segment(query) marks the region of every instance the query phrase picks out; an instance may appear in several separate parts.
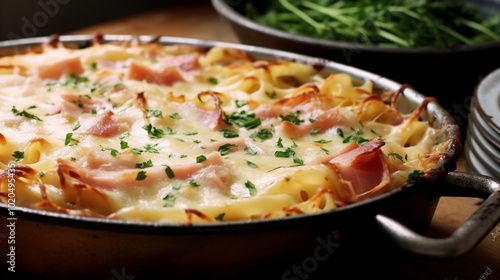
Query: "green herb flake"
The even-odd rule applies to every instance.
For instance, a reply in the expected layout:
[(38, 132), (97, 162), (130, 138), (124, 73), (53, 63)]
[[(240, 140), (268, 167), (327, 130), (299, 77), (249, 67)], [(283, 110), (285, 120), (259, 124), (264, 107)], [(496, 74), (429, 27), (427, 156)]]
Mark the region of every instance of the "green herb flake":
[(39, 121), (43, 121), (39, 117), (24, 110), (22, 111), (17, 110), (15, 106), (14, 105), (11, 109), (11, 112), (15, 114), (17, 116), (22, 116), (31, 119)]
[(293, 161), (296, 165), (294, 166), (303, 166), (304, 164), (303, 160), (299, 158), (294, 158)]
[(284, 115), (280, 115), (280, 117), (283, 121), (287, 121), (292, 123), (296, 125), (299, 125), (305, 121), (300, 119), (294, 114), (292, 113), (289, 114), (285, 116)]
[(403, 158), (400, 154), (392, 152), (391, 152), (387, 155), (393, 157), (401, 161), (402, 162), (404, 162)]
[(338, 135), (342, 138), (346, 137), (344, 135), (344, 134), (343, 130), (339, 128), (338, 127), (336, 131), (337, 135)]
[(144, 145), (144, 152), (150, 153), (154, 153), (156, 154), (160, 153), (159, 149), (156, 147), (160, 144), (158, 143), (154, 144), (148, 144)]
[(276, 156), (274, 157), (287, 158), (291, 157), (295, 155), (295, 151), (291, 148), (290, 147), (283, 151), (276, 151), (274, 155)]
[(218, 79), (214, 77), (208, 77), (208, 80), (207, 78), (208, 83), (215, 85), (219, 84), (218, 83)]
[(246, 154), (253, 155), (257, 155), (258, 153), (256, 151), (249, 147), (245, 147), (244, 150), (246, 153)]
[(198, 135), (198, 132), (184, 132), (183, 135), (190, 136)]
[(65, 140), (64, 145), (67, 146), (72, 146), (79, 142), (79, 141), (73, 138), (73, 133), (67, 133), (65, 137)]
[(84, 106), (83, 102), (79, 99), (75, 100), (74, 102), (79, 108), (83, 108)]
[(166, 165), (164, 165), (165, 167), (165, 172), (168, 177), (169, 178), (171, 179), (175, 177), (175, 175), (173, 171), (170, 166)]
[(136, 178), (137, 181), (141, 181), (146, 179), (147, 178), (147, 174), (146, 171), (141, 170), (141, 171), (138, 172)]
[(120, 147), (121, 149), (125, 149), (129, 147), (129, 146), (128, 142), (127, 142), (122, 139), (121, 141), (120, 139)]
[(232, 144), (229, 143), (222, 145), (218, 148), (218, 152), (223, 156), (229, 154), (231, 150), (232, 147), (237, 147), (237, 145), (236, 144)]
[(138, 148), (131, 148), (130, 151), (135, 154), (140, 155), (142, 154), (143, 150)]
[(97, 64), (96, 62), (92, 62), (89, 66), (90, 71), (94, 71), (93, 72), (97, 70)]
[(355, 142), (359, 145), (361, 146), (363, 144), (369, 141), (369, 140), (360, 136), (354, 135), (350, 135), (346, 137), (345, 137), (343, 141), (343, 143)]
[(224, 138), (235, 138), (239, 137), (239, 134), (231, 130), (227, 129), (222, 129), (221, 131), (223, 135)]
[(319, 134), (320, 132), (320, 130), (318, 129), (312, 129), (309, 133), (309, 135), (314, 136)]
[(253, 133), (249, 136), (252, 140), (256, 141), (257, 139), (261, 141), (262, 142), (273, 137), (273, 133), (268, 129), (263, 129), (261, 130)]
[(256, 117), (254, 113), (248, 113), (244, 110), (239, 112), (235, 112), (230, 115), (226, 115), (226, 122), (233, 123), (240, 127), (244, 127), (248, 130), (258, 127), (261, 123), (261, 119)]
[(282, 143), (282, 139), (280, 136), (277, 142), (277, 147), (282, 148), (284, 147)]
[(246, 105), (247, 103), (246, 101), (242, 100), (235, 100), (235, 104), (237, 108), (240, 108)]
[(148, 159), (150, 160), (140, 163), (136, 163), (135, 167), (138, 168), (142, 169), (149, 168), (153, 166), (153, 163), (151, 159)]
[(190, 180), (189, 180), (188, 184), (193, 187), (198, 187), (201, 185), (193, 179), (192, 179)]
[(249, 191), (250, 195), (253, 196), (257, 193), (257, 190), (255, 186), (252, 182), (248, 181), (246, 181), (244, 185), (245, 185), (245, 186)]
[(162, 111), (160, 110), (155, 110), (149, 109), (147, 110), (148, 116), (149, 117), (153, 117), (160, 118), (164, 117), (162, 115)]
[(79, 128), (80, 128), (81, 124), (80, 126), (80, 122), (78, 119), (72, 127), (72, 130), (75, 131)]
[(265, 91), (266, 96), (267, 96), (272, 99), (275, 99), (277, 97), (277, 93), (275, 92), (271, 92)]
[(176, 199), (175, 195), (171, 193), (168, 194), (163, 197), (163, 200), (170, 201), (175, 201)]
[(152, 138), (162, 138), (164, 135), (164, 131), (153, 126), (151, 125), (153, 124), (147, 124), (149, 125), (144, 125), (142, 128), (147, 131), (149, 137)]
[(202, 155), (200, 155), (196, 157), (196, 161), (197, 163), (201, 163), (207, 160), (206, 156)]
[(16, 151), (11, 155), (14, 157), (15, 161), (22, 161), (20, 160), (24, 159), (24, 152), (22, 151)]
[(171, 114), (169, 117), (176, 120), (180, 120), (182, 117), (179, 115), (180, 114), (176, 112), (176, 113)]
[(215, 218), (215, 220), (219, 221), (223, 221), (223, 219), (225, 215), (225, 213), (222, 213), (218, 214)]
[(410, 184), (418, 183), (422, 178), (425, 174), (425, 172), (420, 170), (413, 170), (413, 171), (409, 173), (407, 181)]
[(247, 166), (248, 166), (252, 168), (258, 168), (258, 165), (250, 161), (246, 160)]

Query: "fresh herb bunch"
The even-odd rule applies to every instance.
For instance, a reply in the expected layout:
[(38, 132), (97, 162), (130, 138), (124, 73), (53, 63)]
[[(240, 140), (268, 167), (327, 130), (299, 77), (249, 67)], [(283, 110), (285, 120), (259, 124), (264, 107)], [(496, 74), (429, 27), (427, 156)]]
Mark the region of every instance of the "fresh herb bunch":
[(494, 41), (500, 41), (500, 13), (489, 17), (471, 4), (456, 0), (343, 0), (339, 1), (331, 0), (317, 0), (313, 1), (293, 0), (270, 0), (266, 10), (263, 14), (250, 0), (246, 7), (246, 15), (257, 22), (264, 25), (296, 34), (338, 41), (378, 46), (399, 47), (451, 47), (463, 45), (471, 45)]

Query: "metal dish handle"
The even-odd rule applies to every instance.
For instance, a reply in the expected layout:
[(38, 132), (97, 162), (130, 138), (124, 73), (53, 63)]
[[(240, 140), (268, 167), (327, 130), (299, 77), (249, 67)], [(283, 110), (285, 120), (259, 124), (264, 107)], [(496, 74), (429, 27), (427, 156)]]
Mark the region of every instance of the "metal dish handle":
[(496, 225), (500, 220), (500, 183), (493, 178), (481, 175), (454, 171), (447, 174), (444, 179), (444, 186), (438, 188), (439, 192), (438, 196), (472, 197), (485, 198), (480, 207), (459, 227), (448, 237), (444, 238), (432, 238), (420, 235), (409, 229), (393, 219), (380, 214), (376, 216), (376, 221), (384, 233), (402, 249), (413, 254), (431, 258), (453, 258), (465, 254), (481, 242)]

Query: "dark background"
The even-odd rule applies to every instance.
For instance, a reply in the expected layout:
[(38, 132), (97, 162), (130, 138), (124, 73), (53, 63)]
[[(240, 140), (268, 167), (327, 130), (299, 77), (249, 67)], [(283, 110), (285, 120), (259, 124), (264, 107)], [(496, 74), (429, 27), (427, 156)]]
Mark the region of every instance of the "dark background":
[(101, 22), (125, 16), (149, 9), (153, 9), (158, 6), (178, 1), (179, 0), (66, 0), (0, 0), (0, 41), (14, 39), (44, 36), (55, 34), (60, 34)]

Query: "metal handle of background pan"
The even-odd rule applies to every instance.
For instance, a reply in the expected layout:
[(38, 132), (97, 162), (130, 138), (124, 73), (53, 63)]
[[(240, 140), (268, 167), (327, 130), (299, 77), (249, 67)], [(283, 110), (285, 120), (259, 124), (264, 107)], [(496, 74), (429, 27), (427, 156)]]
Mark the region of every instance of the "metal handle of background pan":
[(423, 236), (409, 229), (398, 222), (384, 215), (377, 215), (376, 220), (383, 232), (403, 250), (413, 254), (431, 258), (452, 258), (457, 257), (466, 253), (472, 249), (485, 238), (485, 237), (500, 221), (500, 182), (491, 177), (476, 174), (453, 171), (446, 174), (444, 185), (437, 188), (440, 196), (467, 197), (475, 197), (485, 199), (477, 210), (472, 215), (449, 236), (444, 238), (434, 238)]

